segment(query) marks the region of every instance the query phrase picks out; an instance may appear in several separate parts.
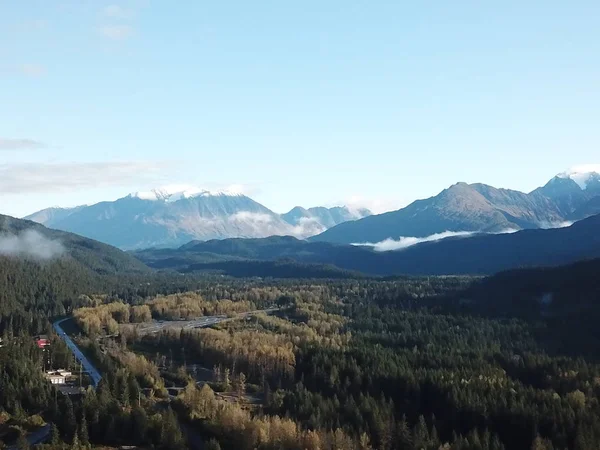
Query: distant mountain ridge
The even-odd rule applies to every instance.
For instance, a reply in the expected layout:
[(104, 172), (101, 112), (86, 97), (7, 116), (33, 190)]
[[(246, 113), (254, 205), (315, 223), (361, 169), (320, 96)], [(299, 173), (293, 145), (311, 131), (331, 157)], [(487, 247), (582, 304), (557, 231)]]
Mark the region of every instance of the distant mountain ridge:
[(159, 269), (172, 269), (186, 272), (193, 268), (200, 270), (204, 264), (223, 264), (227, 261), (267, 261), (290, 260), (303, 263), (331, 265), (343, 270), (359, 272), (371, 275), (389, 276), (394, 275), (438, 275), (471, 274), (485, 275), (520, 267), (552, 266), (566, 264), (585, 259), (600, 258), (600, 214), (578, 222), (569, 227), (549, 229), (534, 229), (504, 234), (476, 234), (472, 236), (453, 237), (419, 244), (397, 251), (376, 252), (370, 247), (298, 240), (292, 237), (272, 237), (261, 239), (238, 239), (216, 240), (204, 242), (194, 241), (178, 249), (146, 250), (138, 252), (134, 255), (151, 267)]
[(400, 210), (368, 217), (352, 222), (343, 223), (309, 239), (313, 241), (322, 241), (345, 244), (369, 242), (374, 243), (389, 239), (397, 239), (401, 237), (424, 237), (443, 232), (486, 232), (495, 233), (503, 231), (555, 227), (569, 221), (578, 220), (592, 215), (597, 209), (591, 201), (600, 196), (600, 166), (597, 172), (584, 172), (580, 170), (574, 170), (560, 174), (550, 180), (546, 185), (535, 190), (528, 194), (508, 189), (500, 189), (478, 183), (473, 184), (457, 183), (436, 196), (422, 200), (418, 200)]
[(600, 212), (600, 166), (589, 165), (572, 169), (557, 175), (543, 186), (529, 193), (508, 189), (500, 189), (481, 183), (456, 183), (434, 197), (415, 201), (403, 209), (373, 216), (368, 210), (343, 207), (326, 208), (322, 207), (309, 208), (297, 207), (282, 215), (278, 214), (236, 190), (210, 191), (190, 186), (169, 186), (145, 192), (137, 192), (115, 201), (71, 209), (50, 208), (26, 217), (51, 227), (80, 234), (128, 250), (153, 247), (174, 248), (193, 240), (240, 238), (262, 238), (270, 236), (292, 236), (304, 239), (344, 244), (375, 243), (403, 237), (422, 238), (448, 232), (498, 233), (519, 230), (558, 227)]
[(86, 207), (82, 205), (83, 206), (78, 206), (69, 208), (53, 207), (42, 210), (32, 214), (26, 217), (25, 219), (41, 224), (52, 226), (53, 223), (57, 223), (66, 218), (72, 214)]
[(193, 240), (223, 239), (233, 237), (260, 238), (275, 235), (291, 235), (303, 238), (319, 233), (346, 220), (354, 220), (370, 213), (366, 210), (352, 211), (346, 207), (327, 208), (295, 209), (284, 215), (279, 215), (243, 194), (233, 191), (212, 191), (186, 186), (170, 186), (145, 192), (136, 192), (117, 200), (73, 208), (51, 208), (34, 213), (26, 218), (54, 228), (75, 233), (128, 250), (152, 247), (175, 247)]

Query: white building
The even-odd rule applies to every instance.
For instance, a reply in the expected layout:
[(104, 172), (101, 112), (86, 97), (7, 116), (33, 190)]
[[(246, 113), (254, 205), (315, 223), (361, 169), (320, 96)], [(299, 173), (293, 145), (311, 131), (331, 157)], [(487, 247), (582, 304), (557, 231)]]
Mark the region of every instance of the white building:
[(62, 370), (50, 371), (45, 374), (45, 375), (47, 379), (52, 383), (50, 384), (58, 385), (62, 385), (66, 384), (66, 381), (69, 376), (71, 376), (71, 372), (64, 370), (60, 369)]

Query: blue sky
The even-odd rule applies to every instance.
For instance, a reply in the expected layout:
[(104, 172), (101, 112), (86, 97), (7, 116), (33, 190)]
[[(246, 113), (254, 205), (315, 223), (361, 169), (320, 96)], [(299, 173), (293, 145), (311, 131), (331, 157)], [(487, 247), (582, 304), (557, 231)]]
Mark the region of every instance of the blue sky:
[(600, 1), (576, 1), (432, 2), (307, 0), (303, 2), (274, 1), (116, 0), (0, 0), (0, 213), (20, 216), (51, 205), (69, 206), (118, 198), (130, 192), (175, 183), (212, 188), (242, 185), (252, 197), (279, 213), (298, 205), (364, 204), (379, 211), (399, 207), (414, 199), (431, 196), (459, 180), (529, 191), (570, 166), (600, 162), (600, 28)]

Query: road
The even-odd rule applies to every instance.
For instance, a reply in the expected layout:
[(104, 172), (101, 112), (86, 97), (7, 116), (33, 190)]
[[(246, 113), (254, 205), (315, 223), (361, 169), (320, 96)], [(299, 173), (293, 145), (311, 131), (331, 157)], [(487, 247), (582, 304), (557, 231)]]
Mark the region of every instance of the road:
[[(212, 325), (234, 319), (247, 318), (260, 313), (271, 313), (279, 309), (277, 308), (269, 308), (269, 309), (253, 311), (239, 314), (233, 317), (229, 317), (224, 315), (216, 316), (208, 316), (192, 320), (184, 321), (160, 321), (147, 324), (141, 324), (137, 330), (141, 334), (157, 333), (161, 330), (168, 328), (177, 328), (190, 329), (208, 327)], [(53, 326), (57, 333), (65, 342), (73, 354), (81, 363), (89, 374), (95, 389), (102, 378), (98, 371), (61, 327), (61, 324), (70, 318), (65, 318), (54, 323)], [(186, 425), (180, 422), (181, 426), (185, 430), (187, 438), (192, 448), (199, 449), (204, 447), (203, 440)], [(50, 427), (49, 425), (28, 436), (28, 437), (31, 446), (45, 441), (49, 438), (50, 432)], [(174, 398), (170, 394), (169, 398)]]
[(225, 315), (211, 316), (207, 316), (190, 320), (168, 321), (156, 321), (149, 323), (140, 324), (137, 328), (137, 332), (142, 335), (155, 333), (167, 329), (183, 329), (187, 330), (192, 329), (209, 327), (216, 324), (231, 320), (250, 317), (260, 313), (270, 313), (279, 309), (277, 308), (271, 308), (263, 310), (258, 310), (245, 313), (241, 313), (235, 316), (231, 317)]
[(98, 384), (100, 382), (101, 376), (99, 372), (64, 331), (61, 326), (61, 324), (70, 318), (65, 318), (54, 323), (53, 325), (57, 333), (65, 342), (78, 361), (80, 361), (85, 370), (89, 375), (95, 388)]
[[(225, 315), (203, 317), (196, 319), (184, 321), (157, 321), (145, 324), (141, 324), (137, 329), (138, 333), (145, 334), (156, 333), (164, 329), (173, 328), (191, 329), (208, 327), (223, 322), (230, 320), (250, 317), (260, 313), (270, 313), (279, 309), (277, 308), (270, 308), (263, 310), (258, 310), (239, 314), (233, 317), (229, 317)], [(90, 377), (95, 388), (100, 381), (101, 377), (99, 372), (64, 331), (60, 325), (65, 321), (70, 319), (66, 318), (53, 323), (53, 325), (57, 333), (65, 342), (73, 354), (82, 364), (85, 370), (90, 376)]]

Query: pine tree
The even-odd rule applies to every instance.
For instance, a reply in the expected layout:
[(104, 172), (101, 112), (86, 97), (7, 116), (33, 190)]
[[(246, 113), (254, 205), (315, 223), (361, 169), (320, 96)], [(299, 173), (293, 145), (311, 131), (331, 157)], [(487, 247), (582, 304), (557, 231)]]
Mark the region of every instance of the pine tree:
[(224, 370), (223, 379), (223, 388), (226, 392), (230, 390), (231, 388), (231, 383), (229, 367)]
[(71, 442), (76, 435), (77, 427), (77, 423), (76, 418), (74, 413), (73, 404), (71, 400), (68, 396), (65, 396), (63, 401), (62, 416), (61, 424), (63, 433), (66, 441)]
[(440, 442), (436, 427), (433, 424), (430, 435), (429, 444), (431, 447), (435, 448), (439, 447), (441, 443)]
[(245, 395), (246, 389), (246, 377), (244, 373), (240, 373), (237, 382), (237, 389), (238, 401), (242, 401)]
[(122, 406), (126, 408), (129, 407), (130, 403), (130, 393), (129, 388), (128, 379), (123, 376), (124, 377), (120, 377), (119, 400)]
[(135, 377), (131, 374), (129, 374), (128, 383), (129, 391), (130, 405), (139, 405), (141, 397), (141, 389), (138, 382)]
[(161, 448), (165, 450), (176, 450), (185, 448), (185, 442), (178, 422), (173, 410), (169, 407), (163, 417), (161, 433)]
[(50, 443), (54, 446), (58, 445), (61, 441), (58, 427), (53, 423), (51, 427), (50, 439)]
[(491, 450), (504, 450), (505, 447), (504, 446), (500, 440), (501, 439), (497, 436), (499, 435), (494, 434), (492, 438), (490, 449)]
[(28, 440), (26, 436), (26, 432), (21, 432), (17, 441), (17, 449), (20, 450), (29, 450), (30, 446)]
[(71, 449), (75, 449), (79, 450), (80, 448), (80, 443), (78, 435), (78, 430), (76, 430), (76, 432), (73, 438), (72, 442)]
[(413, 440), (415, 448), (419, 449), (423, 448), (427, 448), (429, 441), (429, 432), (424, 417), (421, 415), (418, 420), (418, 422), (413, 432)]
[(204, 447), (205, 450), (221, 450), (221, 446), (220, 446), (219, 442), (214, 439), (209, 440)]
[(360, 437), (359, 445), (359, 449), (362, 450), (372, 450), (372, 449), (369, 437), (366, 433), (362, 433)]
[(108, 415), (104, 437), (107, 443), (114, 444), (118, 442), (118, 437), (116, 427), (116, 420), (113, 414)]
[(399, 449), (400, 450), (412, 450), (413, 448), (411, 434), (411, 432), (408, 426), (405, 415), (401, 420), (397, 423), (395, 433), (395, 441)]
[(81, 445), (87, 448), (89, 445), (89, 433), (87, 421), (85, 414), (83, 414), (80, 425), (79, 430), (79, 438)]
[(132, 412), (131, 416), (132, 422), (132, 434), (133, 442), (139, 445), (143, 444), (146, 440), (147, 433), (148, 433), (149, 424), (148, 417), (145, 410), (140, 407), (135, 407)]

